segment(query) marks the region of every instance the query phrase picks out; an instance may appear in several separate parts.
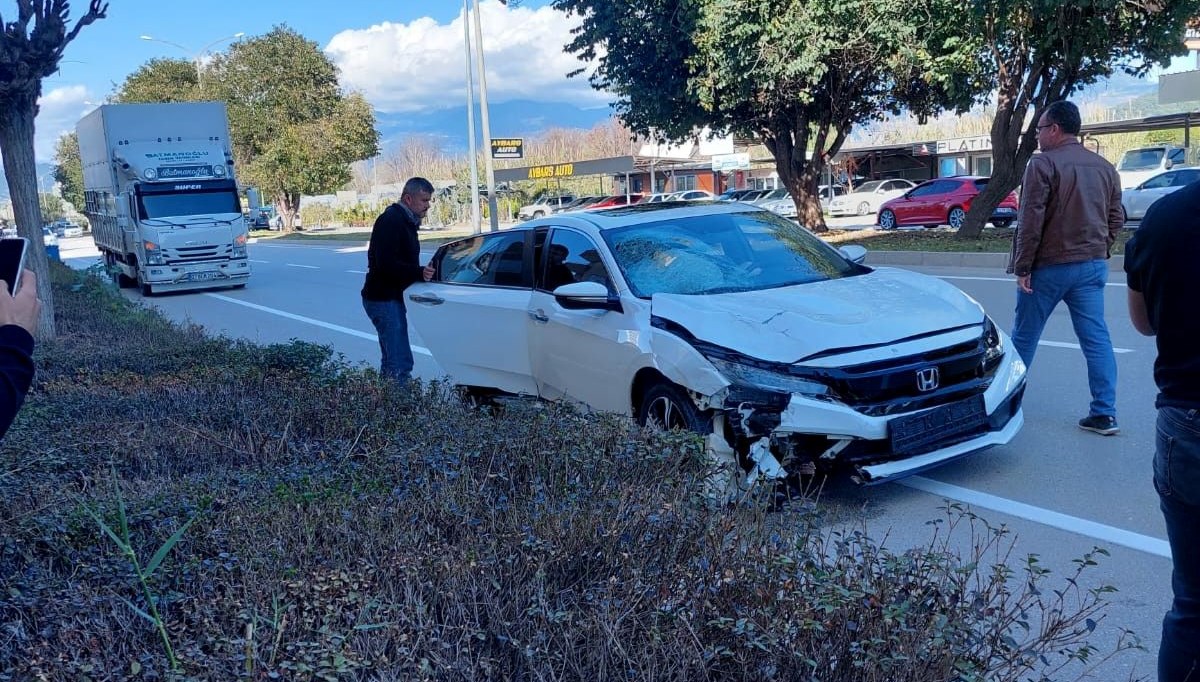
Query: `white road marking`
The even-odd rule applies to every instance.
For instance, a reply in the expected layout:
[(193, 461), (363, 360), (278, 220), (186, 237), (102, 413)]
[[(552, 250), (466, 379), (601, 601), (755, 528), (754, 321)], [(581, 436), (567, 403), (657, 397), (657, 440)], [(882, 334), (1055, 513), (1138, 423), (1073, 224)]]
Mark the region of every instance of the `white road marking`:
[(289, 267), (294, 267), (310, 269), (320, 269), (319, 266), (306, 265), (300, 264), (287, 263), (286, 265)]
[(913, 475), (897, 482), (902, 485), (934, 495), (967, 503), (973, 506), (988, 509), (1113, 544), (1119, 545), (1161, 557), (1171, 558), (1169, 543), (1164, 540), (1092, 521), (1060, 513), (985, 493)]
[(367, 251), (369, 247), (366, 245), (361, 246), (349, 247), (340, 248), (335, 250), (336, 253), (350, 253), (363, 252)]
[(247, 259), (252, 263), (256, 263), (265, 264), (270, 263), (270, 261), (253, 259)]
[(347, 273), (364, 275), (367, 274), (365, 271), (350, 270), (346, 270)]
[[(203, 295), (223, 301), (296, 321), (305, 323), (352, 336), (378, 342), (377, 334), (368, 333), (303, 316), (263, 306), (216, 293), (207, 293)], [(431, 356), (431, 352), (426, 348), (413, 345), (412, 348), (415, 353)]]
[[(1081, 346), (1075, 343), (1039, 340), (1038, 345), (1043, 346), (1081, 350)], [(1113, 347), (1113, 353), (1118, 354), (1130, 353), (1134, 350), (1120, 347)]]
[[(935, 275), (938, 278), (946, 280), (988, 281), (1005, 282), (1016, 284), (1014, 277), (991, 277)], [(1125, 287), (1128, 285), (1123, 282), (1108, 282), (1105, 286), (1116, 287)]]

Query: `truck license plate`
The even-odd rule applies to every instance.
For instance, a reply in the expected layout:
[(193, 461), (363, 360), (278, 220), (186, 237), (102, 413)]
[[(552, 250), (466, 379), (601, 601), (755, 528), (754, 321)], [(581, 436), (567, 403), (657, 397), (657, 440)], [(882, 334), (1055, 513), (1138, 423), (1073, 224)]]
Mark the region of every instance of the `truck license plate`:
[(222, 276), (221, 273), (214, 271), (208, 271), (204, 272), (189, 273), (189, 281), (208, 281), (220, 278)]

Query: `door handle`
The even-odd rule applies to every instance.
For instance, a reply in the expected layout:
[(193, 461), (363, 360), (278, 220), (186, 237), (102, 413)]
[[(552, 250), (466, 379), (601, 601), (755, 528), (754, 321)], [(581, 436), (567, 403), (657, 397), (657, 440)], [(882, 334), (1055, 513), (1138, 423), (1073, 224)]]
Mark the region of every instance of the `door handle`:
[(441, 297), (431, 294), (410, 294), (409, 299), (414, 302), (435, 305), (440, 305), (445, 302)]
[(549, 321), (549, 316), (545, 314), (543, 310), (539, 309), (534, 311), (529, 311), (529, 316), (535, 321), (541, 323), (545, 323)]

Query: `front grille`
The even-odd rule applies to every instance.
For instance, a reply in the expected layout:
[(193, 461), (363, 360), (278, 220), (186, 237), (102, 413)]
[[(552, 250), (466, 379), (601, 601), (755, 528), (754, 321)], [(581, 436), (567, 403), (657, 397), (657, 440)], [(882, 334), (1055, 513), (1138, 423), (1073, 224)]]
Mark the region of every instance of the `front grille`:
[[(837, 368), (819, 370), (823, 382), (829, 384), (841, 400), (858, 411), (871, 416), (881, 416), (904, 413), (962, 399), (985, 391), (994, 375), (999, 364), (998, 359), (984, 364), (985, 348), (982, 340), (973, 340), (921, 354)], [(920, 391), (917, 379), (919, 371), (935, 367), (939, 375), (939, 387), (930, 391)]]
[(232, 256), (232, 245), (224, 245), (191, 246), (168, 248), (164, 249), (164, 256), (168, 264), (183, 264), (216, 260), (225, 260)]

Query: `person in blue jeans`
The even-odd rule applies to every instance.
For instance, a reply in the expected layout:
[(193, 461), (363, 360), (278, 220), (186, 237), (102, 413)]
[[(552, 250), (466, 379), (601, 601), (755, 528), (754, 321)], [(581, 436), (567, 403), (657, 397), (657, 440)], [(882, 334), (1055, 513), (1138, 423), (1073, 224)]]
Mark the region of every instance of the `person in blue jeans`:
[(1157, 354), (1154, 364), (1154, 378), (1158, 387), (1156, 445), (1153, 469), (1153, 481), (1164, 517), (1173, 563), (1173, 602), (1164, 619), (1158, 665), (1159, 682), (1200, 681), (1200, 317), (1197, 313), (1196, 295), (1200, 283), (1200, 183), (1193, 183), (1153, 203), (1136, 232), (1126, 245), (1125, 263), (1130, 319), (1137, 331), (1156, 338)]
[(1059, 302), (1065, 302), (1087, 364), (1091, 400), (1088, 414), (1077, 423), (1081, 429), (1108, 436), (1119, 432), (1116, 416), (1116, 363), (1104, 313), (1104, 294), (1112, 245), (1124, 223), (1120, 179), (1111, 162), (1083, 147), (1078, 138), (1081, 122), (1078, 108), (1068, 100), (1050, 103), (1038, 119), (1037, 133), (1040, 152), (1030, 159), (1023, 177), (1018, 228), (1014, 240), (1009, 272), (1016, 275), (1018, 288), (1015, 321), (1011, 336), (1015, 348), (1027, 366), (1031, 366), (1046, 322)]
[(404, 292), (412, 283), (431, 280), (435, 273), (432, 265), (421, 266), (418, 229), (432, 201), (433, 185), (422, 177), (414, 177), (405, 182), (399, 202), (387, 207), (374, 223), (368, 250), (368, 267), (361, 295), (364, 309), (376, 329), (381, 350), (381, 375), (399, 383), (405, 383), (411, 378), (414, 362), (408, 334), (406, 309), (403, 298)]

